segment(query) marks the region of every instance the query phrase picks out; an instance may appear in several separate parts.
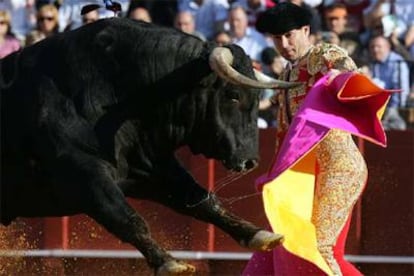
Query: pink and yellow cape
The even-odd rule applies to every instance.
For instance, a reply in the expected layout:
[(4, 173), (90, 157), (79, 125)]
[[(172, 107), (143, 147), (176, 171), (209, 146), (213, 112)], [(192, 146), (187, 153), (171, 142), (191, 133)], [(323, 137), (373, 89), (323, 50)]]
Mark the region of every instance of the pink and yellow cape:
[(312, 87), (294, 118), (279, 151), (278, 155), (269, 172), (258, 179), (256, 183), (259, 190), (262, 190), (264, 206), (266, 214), (273, 231), (283, 234), (285, 238), (283, 246), (289, 252), (312, 263), (327, 274), (332, 276), (332, 272), (318, 251), (314, 226), (311, 222), (315, 177), (315, 164), (316, 160), (314, 150), (316, 145), (322, 141), (331, 128), (339, 129), (358, 136), (384, 147), (386, 146), (386, 137), (380, 120), (392, 91), (385, 90), (377, 86), (368, 78), (361, 74), (354, 72), (340, 74), (328, 84), (328, 75), (323, 77)]

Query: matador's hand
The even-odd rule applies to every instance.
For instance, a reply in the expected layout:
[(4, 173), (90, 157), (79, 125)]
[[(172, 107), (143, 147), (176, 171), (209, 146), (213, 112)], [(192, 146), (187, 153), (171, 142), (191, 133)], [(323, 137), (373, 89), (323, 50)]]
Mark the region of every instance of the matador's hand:
[(330, 69), (327, 74), (329, 75), (328, 82), (327, 84), (330, 84), (336, 76), (340, 74), (342, 72), (336, 69)]

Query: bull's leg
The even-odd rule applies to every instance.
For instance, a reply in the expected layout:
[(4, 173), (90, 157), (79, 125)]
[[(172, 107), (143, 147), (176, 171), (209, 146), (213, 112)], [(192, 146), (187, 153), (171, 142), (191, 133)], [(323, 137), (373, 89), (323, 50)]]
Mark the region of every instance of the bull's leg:
[(150, 267), (157, 271), (161, 267), (167, 267), (168, 269), (165, 274), (177, 274), (181, 275), (186, 274), (190, 274), (195, 271), (193, 266), (175, 261), (172, 256), (152, 239), (149, 229), (146, 223), (127, 202), (123, 193), (113, 180), (113, 176), (116, 175), (110, 165), (81, 154), (81, 158), (72, 156), (61, 157), (57, 165), (54, 170), (59, 183), (61, 198), (61, 204), (66, 204), (69, 209), (74, 208), (80, 209), (96, 221), (121, 240), (129, 243), (136, 247), (145, 257)]
[(159, 179), (159, 183), (152, 183), (150, 188), (146, 190), (142, 185), (135, 187), (132, 185), (124, 185), (122, 190), (129, 196), (140, 198), (142, 197), (156, 201), (181, 213), (215, 225), (227, 233), (235, 240), (242, 245), (253, 250), (267, 251), (272, 249), (278, 245), (283, 241), (283, 236), (266, 231), (238, 217), (225, 209), (214, 194), (210, 193), (200, 186), (187, 171), (182, 168), (175, 159), (168, 163), (161, 174), (163, 177)]
[[(100, 206), (101, 210), (100, 212), (94, 211), (90, 216), (103, 225), (111, 232), (123, 241), (131, 244), (137, 248), (145, 257), (150, 267), (153, 268), (157, 275), (185, 275), (195, 273), (195, 268), (188, 264), (176, 260), (152, 239), (147, 225), (143, 218), (137, 214), (128, 206), (113, 206), (117, 204), (112, 204), (112, 206), (106, 206), (103, 204)], [(128, 221), (125, 221), (114, 223), (114, 218), (119, 216), (120, 211), (125, 213), (125, 219), (128, 217)]]
[[(215, 225), (227, 233), (242, 246), (243, 246), (252, 250), (267, 251), (272, 249), (283, 242), (283, 235), (276, 234), (262, 229), (232, 213), (223, 207), (221, 203), (214, 194), (210, 193), (211, 194), (206, 194), (195, 202), (190, 201), (187, 197), (187, 203), (184, 207), (176, 204), (170, 207), (184, 214), (192, 216), (196, 218)], [(192, 189), (201, 188), (193, 186)]]

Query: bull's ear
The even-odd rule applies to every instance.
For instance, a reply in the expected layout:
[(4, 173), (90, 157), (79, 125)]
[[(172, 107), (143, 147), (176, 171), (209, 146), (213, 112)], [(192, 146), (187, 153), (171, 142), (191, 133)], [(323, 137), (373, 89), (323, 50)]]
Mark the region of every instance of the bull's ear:
[(99, 32), (96, 36), (95, 40), (95, 44), (97, 49), (97, 53), (102, 57), (101, 62), (105, 64), (106, 68), (112, 72), (111, 74), (116, 73), (114, 72), (119, 72), (120, 68), (119, 63), (116, 57), (116, 47), (118, 42), (117, 34), (111, 29), (107, 28)]
[(116, 45), (116, 34), (112, 31), (109, 29), (105, 29), (103, 30), (97, 34), (96, 38), (96, 42), (97, 46), (105, 52), (108, 53), (113, 53), (114, 50)]

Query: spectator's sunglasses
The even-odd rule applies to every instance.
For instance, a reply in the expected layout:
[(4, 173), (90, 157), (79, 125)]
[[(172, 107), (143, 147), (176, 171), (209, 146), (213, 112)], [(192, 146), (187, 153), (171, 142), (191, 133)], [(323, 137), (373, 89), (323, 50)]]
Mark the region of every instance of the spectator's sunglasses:
[(38, 21), (53, 21), (56, 19), (54, 17), (50, 17), (44, 16), (46, 17), (40, 17), (39, 16)]

